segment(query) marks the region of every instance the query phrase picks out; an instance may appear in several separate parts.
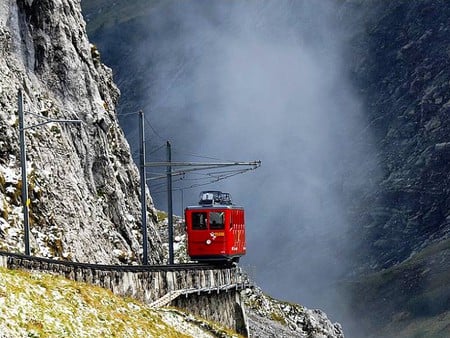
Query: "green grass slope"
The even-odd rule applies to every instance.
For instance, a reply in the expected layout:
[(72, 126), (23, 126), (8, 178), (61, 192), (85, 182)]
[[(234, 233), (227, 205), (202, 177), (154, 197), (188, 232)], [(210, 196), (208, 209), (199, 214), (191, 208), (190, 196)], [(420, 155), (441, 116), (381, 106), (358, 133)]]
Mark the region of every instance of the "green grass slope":
[[(450, 238), (431, 244), (405, 261), (390, 268), (364, 277), (347, 285), (352, 291), (352, 305), (369, 322), (368, 332), (377, 332), (373, 337), (430, 338), (450, 338), (450, 283)], [(380, 323), (389, 323), (381, 327)]]
[(213, 324), (206, 322), (175, 309), (153, 309), (137, 301), (116, 296), (108, 290), (98, 287), (65, 279), (61, 277), (39, 273), (31, 273), (0, 268), (0, 337), (69, 337), (73, 338), (80, 337), (205, 337), (240, 337)]

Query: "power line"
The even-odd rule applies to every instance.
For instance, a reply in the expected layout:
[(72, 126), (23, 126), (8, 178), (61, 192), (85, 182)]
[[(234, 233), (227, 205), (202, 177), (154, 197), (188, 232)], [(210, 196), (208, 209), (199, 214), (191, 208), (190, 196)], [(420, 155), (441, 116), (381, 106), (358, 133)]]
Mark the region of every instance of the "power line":
[(168, 138), (163, 138), (156, 130), (145, 115), (144, 114), (144, 119), (145, 121), (148, 125), (155, 135), (163, 141), (164, 141)]
[(116, 115), (119, 117), (133, 115), (138, 115), (139, 113), (139, 111), (134, 111), (136, 112), (124, 113), (120, 113)]
[(176, 150), (174, 152), (182, 155), (186, 155), (198, 158), (209, 159), (209, 160), (224, 161), (228, 161), (226, 160), (215, 157), (208, 156), (192, 153), (188, 152), (184, 152)]
[(166, 144), (164, 143), (159, 146), (153, 149), (148, 155), (154, 154), (156, 152), (160, 150), (166, 146)]
[[(230, 172), (230, 174), (216, 177), (211, 177), (210, 174), (198, 174), (201, 175), (209, 176), (208, 177), (192, 179), (188, 179), (182, 178), (178, 179), (177, 182), (190, 180), (191, 181), (195, 181), (208, 180), (207, 182), (201, 183), (197, 183), (182, 187), (178, 187), (173, 189), (174, 190), (186, 190), (198, 187), (216, 183), (219, 181), (238, 175), (243, 174), (248, 171), (253, 170), (255, 170), (252, 168), (250, 169), (237, 170), (234, 172)], [(156, 185), (155, 189), (157, 189), (161, 188), (165, 186), (165, 183), (161, 183), (157, 185)], [(155, 194), (165, 192), (165, 190), (158, 190), (154, 191), (154, 190), (150, 193)]]
[[(153, 168), (163, 167), (178, 168), (175, 170), (171, 170), (170, 176), (182, 176), (176, 181), (178, 182), (182, 180), (187, 181), (202, 181), (206, 180), (208, 182), (192, 184), (184, 188), (177, 188), (177, 190), (200, 186), (214, 183), (227, 178), (238, 175), (257, 168), (261, 165), (261, 161), (245, 162), (236, 162), (231, 161), (227, 162), (162, 162), (156, 162), (143, 163), (146, 168), (152, 167)], [(155, 171), (145, 180), (149, 181), (153, 181), (167, 177), (167, 173)], [(209, 172), (197, 175), (204, 177), (191, 178), (187, 178), (187, 174), (196, 174), (197, 171), (209, 171)], [(157, 185), (152, 184), (152, 189), (153, 187), (152, 193), (159, 193), (158, 189), (163, 187), (165, 184)], [(245, 166), (250, 168), (240, 169), (228, 169), (224, 170), (224, 168), (234, 167), (236, 166)], [(195, 156), (204, 158), (213, 159), (213, 157), (203, 156), (195, 154)]]

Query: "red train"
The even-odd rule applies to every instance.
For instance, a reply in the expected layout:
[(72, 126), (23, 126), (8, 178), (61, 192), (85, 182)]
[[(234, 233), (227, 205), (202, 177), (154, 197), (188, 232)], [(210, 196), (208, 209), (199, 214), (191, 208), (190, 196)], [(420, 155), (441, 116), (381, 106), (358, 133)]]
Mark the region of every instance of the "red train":
[(185, 218), (187, 233), (187, 251), (192, 260), (201, 261), (208, 261), (224, 263), (227, 262), (238, 262), (240, 257), (246, 253), (245, 230), (244, 209), (232, 204), (230, 193), (225, 193), (218, 191), (205, 191), (200, 194), (199, 206), (190, 206), (185, 209)]

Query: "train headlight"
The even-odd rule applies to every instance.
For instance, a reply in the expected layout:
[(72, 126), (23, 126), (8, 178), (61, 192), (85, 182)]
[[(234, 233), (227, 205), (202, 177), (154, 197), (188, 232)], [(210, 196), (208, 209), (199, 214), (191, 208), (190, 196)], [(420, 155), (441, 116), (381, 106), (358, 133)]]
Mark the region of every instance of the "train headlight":
[(207, 245), (210, 245), (212, 243), (211, 239), (207, 239), (206, 242)]

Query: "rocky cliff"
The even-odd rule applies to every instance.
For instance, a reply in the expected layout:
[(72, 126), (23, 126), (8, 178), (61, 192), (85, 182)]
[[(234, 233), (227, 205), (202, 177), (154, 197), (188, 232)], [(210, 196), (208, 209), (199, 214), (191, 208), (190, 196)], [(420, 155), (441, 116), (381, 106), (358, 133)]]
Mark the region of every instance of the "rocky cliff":
[(367, 113), (368, 127), (375, 135), (374, 140), (381, 176), (373, 190), (366, 194), (356, 213), (353, 239), (359, 243), (356, 268), (359, 276), (350, 286), (353, 311), (367, 325), (364, 332), (376, 332), (373, 336), (430, 337), (447, 337), (450, 333), (448, 328), (450, 308), (449, 268), (450, 198), (450, 126), (449, 122), (450, 96), (449, 53), (450, 39), (448, 23), (450, 19), (450, 4), (445, 1), (346, 1), (346, 22), (353, 22), (354, 34), (348, 54), (349, 66), (355, 84), (359, 89)]
[[(120, 92), (112, 81), (111, 70), (102, 64), (98, 52), (88, 41), (79, 1), (63, 0), (23, 1), (4, 0), (0, 6), (0, 154), (0, 247), (4, 250), (23, 251), (23, 219), (21, 213), (21, 192), (17, 93), (20, 88), (24, 92), (26, 125), (31, 126), (43, 121), (38, 115), (53, 119), (80, 119), (84, 124), (75, 125), (52, 123), (26, 130), (27, 161), (29, 178), (31, 237), (31, 252), (36, 255), (82, 261), (107, 263), (116, 262), (139, 262), (142, 253), (138, 171), (130, 155), (129, 146), (117, 121), (115, 107)], [(149, 230), (151, 262), (160, 262), (162, 255), (158, 236), (150, 222)], [(151, 207), (151, 198), (147, 194), (148, 203)], [(153, 213), (152, 206), (147, 212)]]
[[(450, 42), (448, 23), (450, 12), (450, 5), (444, 1), (408, 1), (384, 2), (367, 1), (359, 9), (360, 13), (359, 32), (353, 41), (352, 60), (354, 78), (364, 99), (371, 130), (376, 134), (377, 155), (382, 169), (382, 178), (376, 191), (371, 194), (374, 204), (363, 222), (367, 225), (371, 254), (369, 264), (374, 268), (388, 267), (403, 260), (433, 242), (447, 237), (450, 230), (449, 215), (449, 155), (450, 147), (448, 115), (450, 111), (448, 46)], [(385, 229), (380, 232), (380, 225)]]

